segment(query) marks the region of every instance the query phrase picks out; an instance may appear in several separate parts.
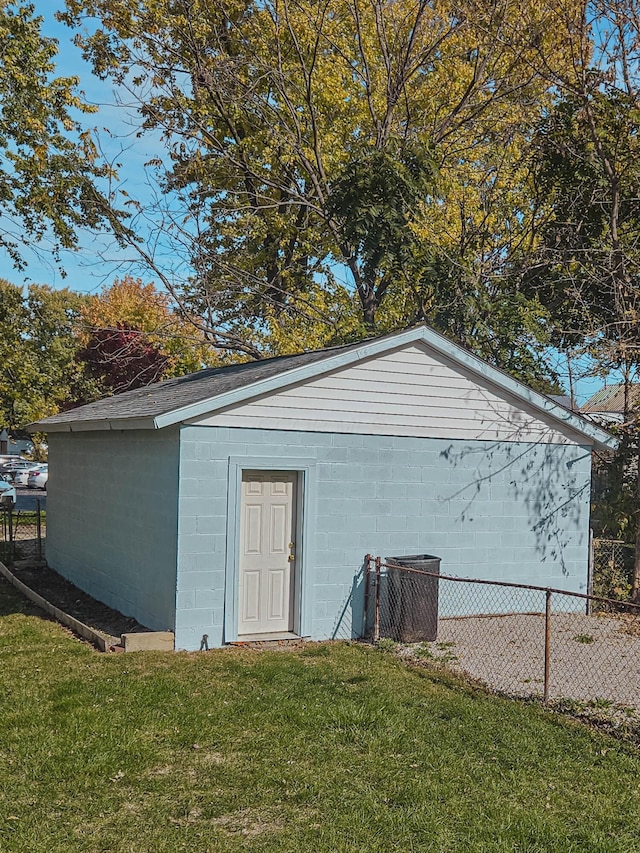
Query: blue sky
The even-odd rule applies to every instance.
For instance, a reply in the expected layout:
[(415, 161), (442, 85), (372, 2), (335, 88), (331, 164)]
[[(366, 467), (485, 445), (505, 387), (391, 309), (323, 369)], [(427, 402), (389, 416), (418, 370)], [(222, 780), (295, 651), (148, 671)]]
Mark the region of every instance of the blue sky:
[[(99, 107), (99, 112), (82, 120), (95, 127), (102, 148), (107, 157), (120, 164), (118, 171), (121, 185), (132, 197), (143, 201), (151, 197), (151, 190), (146, 179), (145, 164), (152, 158), (162, 156), (163, 150), (160, 142), (147, 135), (141, 139), (137, 137), (137, 121), (135, 111), (126, 107), (126, 92), (116, 92), (111, 81), (104, 82), (93, 76), (90, 68), (73, 42), (73, 31), (56, 21), (54, 16), (58, 3), (50, 0), (35, 0), (36, 13), (44, 18), (43, 33), (58, 40), (57, 73), (66, 76), (78, 76), (86, 101)], [(106, 235), (102, 240), (89, 233), (80, 235), (80, 248), (77, 252), (64, 251), (61, 260), (67, 277), (62, 275), (46, 248), (38, 252), (26, 250), (22, 253), (29, 265), (24, 272), (17, 271), (9, 258), (0, 251), (0, 276), (17, 284), (36, 282), (83, 292), (95, 292), (125, 273), (140, 274), (139, 267), (131, 266), (132, 252), (117, 249)], [(578, 402), (582, 403), (603, 385), (602, 379), (587, 378), (576, 381)], [(553, 360), (561, 376), (566, 372), (562, 357), (554, 355)], [(153, 276), (141, 275), (145, 281), (153, 281)]]
[[(99, 113), (82, 117), (83, 123), (96, 129), (100, 145), (107, 157), (121, 164), (119, 171), (121, 185), (134, 198), (148, 198), (150, 190), (145, 180), (144, 164), (153, 157), (158, 157), (162, 149), (149, 138), (138, 139), (135, 112), (118, 103), (118, 97), (111, 83), (102, 81), (92, 75), (90, 67), (83, 59), (80, 51), (73, 43), (73, 31), (55, 20), (54, 14), (59, 3), (49, 0), (35, 0), (36, 14), (44, 19), (42, 30), (45, 35), (58, 39), (57, 73), (61, 76), (78, 76), (86, 101), (99, 107)], [(113, 281), (114, 276), (126, 273), (130, 253), (115, 249), (107, 234), (101, 239), (87, 233), (80, 235), (81, 245), (78, 252), (63, 251), (61, 261), (67, 276), (63, 277), (46, 247), (38, 250), (21, 249), (21, 253), (28, 264), (26, 271), (17, 271), (10, 260), (0, 249), (0, 276), (17, 284), (32, 282), (48, 284), (57, 287), (68, 287), (79, 292), (94, 292)], [(121, 101), (127, 93), (121, 93)]]

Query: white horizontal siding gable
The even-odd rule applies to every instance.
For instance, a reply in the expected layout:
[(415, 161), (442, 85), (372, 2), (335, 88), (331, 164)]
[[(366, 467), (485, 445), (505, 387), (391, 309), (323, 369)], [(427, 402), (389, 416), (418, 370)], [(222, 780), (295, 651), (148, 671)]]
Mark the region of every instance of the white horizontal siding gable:
[(192, 419), (190, 424), (201, 425), (298, 430), (314, 432), (359, 433), (493, 441), (561, 443), (585, 443), (585, 439), (550, 417), (514, 398), (473, 371), (439, 353), (433, 352), (427, 344), (416, 342), (358, 362), (210, 414)]

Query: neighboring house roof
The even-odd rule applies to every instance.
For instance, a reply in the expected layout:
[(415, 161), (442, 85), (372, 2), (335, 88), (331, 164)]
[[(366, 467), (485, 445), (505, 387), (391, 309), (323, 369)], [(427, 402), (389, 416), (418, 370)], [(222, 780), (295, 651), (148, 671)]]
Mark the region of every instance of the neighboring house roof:
[(574, 410), (571, 396), (567, 395), (563, 395), (549, 394), (548, 397), (556, 403), (562, 406), (567, 409)]
[(617, 442), (609, 433), (559, 405), (546, 396), (533, 391), (504, 372), (491, 366), (425, 325), (383, 337), (361, 341), (354, 344), (219, 368), (210, 368), (183, 377), (172, 379), (103, 399), (44, 419), (29, 426), (31, 431), (64, 431), (161, 428), (182, 422), (286, 387), (413, 343), (423, 343), (436, 353), (516, 399), (600, 446), (615, 447)]
[[(581, 408), (582, 413), (624, 413), (625, 405), (625, 385), (621, 383), (619, 384), (612, 384), (604, 387), (594, 394)], [(640, 402), (640, 384), (634, 383), (628, 387), (629, 401), (629, 406), (637, 406)]]

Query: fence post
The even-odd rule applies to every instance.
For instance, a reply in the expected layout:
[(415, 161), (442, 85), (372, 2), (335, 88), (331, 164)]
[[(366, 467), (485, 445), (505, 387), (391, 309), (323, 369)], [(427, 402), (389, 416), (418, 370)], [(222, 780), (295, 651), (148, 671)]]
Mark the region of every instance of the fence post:
[[(593, 533), (593, 529), (589, 528), (589, 533), (588, 572), (587, 593), (589, 596), (593, 595), (594, 583), (595, 557), (595, 545)], [(587, 615), (592, 615), (592, 605), (590, 597), (586, 604), (586, 611)]]
[(365, 570), (364, 585), (364, 614), (363, 635), (366, 640), (369, 634), (369, 626), (370, 622), (369, 617), (370, 578), (371, 563), (373, 559), (371, 554), (366, 554), (364, 562)]
[(8, 559), (9, 566), (13, 564), (14, 550), (14, 541), (13, 518), (13, 503), (10, 503), (7, 510), (8, 522), (8, 536), (9, 540)]
[(379, 639), (380, 601), (380, 587), (381, 565), (381, 559), (379, 556), (375, 558), (375, 603), (374, 630), (373, 641), (377, 642)]
[(549, 699), (550, 662), (550, 627), (551, 617), (551, 590), (547, 588), (546, 593), (545, 616), (545, 637), (544, 660), (544, 681), (543, 700), (546, 704)]
[(39, 498), (36, 501), (36, 525), (37, 547), (37, 560), (40, 561), (42, 560), (42, 547), (41, 524), (41, 502)]

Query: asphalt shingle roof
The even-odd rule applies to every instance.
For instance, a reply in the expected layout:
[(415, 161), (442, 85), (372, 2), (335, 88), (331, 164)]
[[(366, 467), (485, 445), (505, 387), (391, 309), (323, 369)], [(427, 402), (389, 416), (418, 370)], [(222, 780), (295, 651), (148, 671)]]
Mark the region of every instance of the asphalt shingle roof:
[[(623, 413), (625, 409), (625, 388), (624, 384), (611, 384), (601, 389), (597, 392), (581, 407), (581, 411), (585, 413), (599, 412), (606, 413)], [(637, 406), (640, 402), (640, 384), (634, 383), (629, 388), (629, 402), (630, 406)]]
[(362, 346), (363, 340), (355, 344), (227, 366), (207, 369), (108, 397), (46, 418), (37, 423), (37, 428), (45, 431), (49, 425), (69, 424), (87, 421), (118, 419), (150, 418), (176, 410), (223, 394), (254, 383)]

